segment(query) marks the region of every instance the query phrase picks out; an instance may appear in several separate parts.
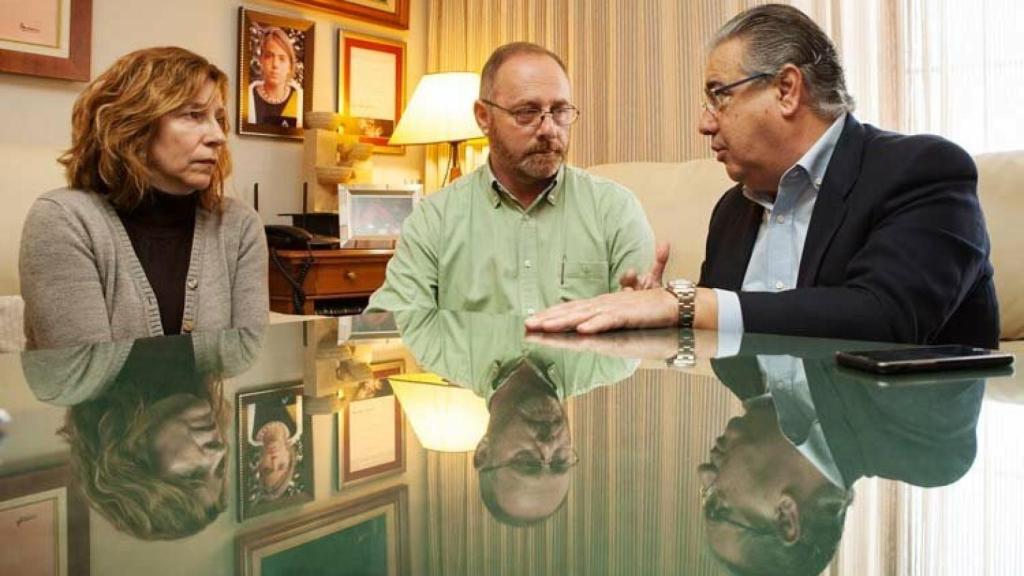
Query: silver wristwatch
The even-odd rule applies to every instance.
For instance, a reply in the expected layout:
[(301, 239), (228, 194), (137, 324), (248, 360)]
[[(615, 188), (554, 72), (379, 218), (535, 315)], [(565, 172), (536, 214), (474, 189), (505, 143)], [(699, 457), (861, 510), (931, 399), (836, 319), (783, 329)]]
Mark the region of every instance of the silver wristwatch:
[(692, 281), (684, 279), (676, 279), (670, 281), (666, 289), (676, 297), (678, 301), (678, 326), (681, 328), (692, 328), (694, 323), (696, 286)]

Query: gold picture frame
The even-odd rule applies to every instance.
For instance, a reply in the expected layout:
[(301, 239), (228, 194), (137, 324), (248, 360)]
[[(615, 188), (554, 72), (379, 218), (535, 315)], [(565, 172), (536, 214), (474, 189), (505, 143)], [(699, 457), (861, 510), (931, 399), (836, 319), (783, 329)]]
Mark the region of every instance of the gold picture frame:
[(403, 30), (408, 30), (409, 26), (410, 0), (283, 0), (293, 4), (309, 7), (376, 24)]
[(405, 575), (410, 573), (410, 562), (408, 514), (408, 491), (406, 485), (399, 485), (350, 502), (346, 502), (250, 533), (241, 535), (236, 541), (237, 573), (242, 576), (282, 576), (288, 574), (324, 574), (333, 571), (340, 561), (358, 566), (367, 574)]
[(303, 384), (298, 382), (238, 392), (236, 399), (238, 494), (238, 518), (240, 522), (262, 514), (314, 500), (314, 469), (312, 421), (303, 404)]
[[(238, 134), (301, 139), (303, 134), (303, 114), (312, 108), (315, 35), (315, 23), (310, 21), (257, 12), (241, 7), (239, 11), (238, 80), (236, 95), (237, 108), (236, 123)], [(263, 45), (276, 46), (281, 55), (288, 56), (289, 62), (294, 55), (293, 65), (276, 84), (285, 86), (285, 96), (275, 102), (268, 94), (264, 100), (263, 87), (269, 85), (269, 76), (264, 76), (263, 63), (274, 61), (273, 55), (268, 55), (269, 60), (264, 60), (262, 50)]]

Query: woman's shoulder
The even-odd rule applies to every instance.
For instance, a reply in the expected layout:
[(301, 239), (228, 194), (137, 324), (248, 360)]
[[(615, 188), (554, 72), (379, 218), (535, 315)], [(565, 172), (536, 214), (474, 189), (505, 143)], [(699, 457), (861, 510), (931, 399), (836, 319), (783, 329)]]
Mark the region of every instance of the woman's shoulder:
[(44, 213), (56, 211), (73, 214), (83, 219), (102, 218), (106, 216), (108, 202), (104, 196), (91, 191), (65, 187), (45, 192), (36, 198), (32, 211), (36, 213)]

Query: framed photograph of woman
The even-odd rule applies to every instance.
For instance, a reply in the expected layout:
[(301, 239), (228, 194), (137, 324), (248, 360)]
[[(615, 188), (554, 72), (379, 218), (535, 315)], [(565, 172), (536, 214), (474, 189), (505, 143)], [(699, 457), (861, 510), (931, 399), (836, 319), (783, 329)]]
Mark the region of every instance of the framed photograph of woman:
[(239, 521), (274, 510), (313, 500), (313, 450), (310, 417), (303, 411), (303, 384), (295, 383), (263, 390), (239, 392), (236, 403), (238, 416)]
[(339, 111), (343, 116), (345, 134), (359, 136), (359, 142), (372, 144), (374, 154), (404, 154), (405, 146), (389, 146), (388, 142), (394, 131), (405, 105), (405, 43), (397, 41), (339, 31)]
[(241, 7), (239, 13), (239, 81), (237, 98), (238, 106), (237, 125), (239, 134), (288, 137), (297, 139), (302, 137), (303, 112), (312, 108), (314, 33), (314, 22), (255, 12)]

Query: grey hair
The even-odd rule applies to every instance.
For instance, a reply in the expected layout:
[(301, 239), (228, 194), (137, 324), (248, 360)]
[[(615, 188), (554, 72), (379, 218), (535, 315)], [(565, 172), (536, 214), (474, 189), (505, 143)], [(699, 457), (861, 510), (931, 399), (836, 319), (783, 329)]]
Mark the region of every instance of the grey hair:
[(709, 48), (713, 49), (730, 40), (737, 39), (745, 41), (741, 65), (745, 74), (767, 73), (775, 75), (787, 64), (791, 64), (800, 69), (809, 92), (811, 108), (822, 117), (835, 119), (845, 112), (853, 112), (856, 103), (846, 88), (843, 68), (834, 43), (815, 22), (798, 9), (783, 4), (765, 4), (740, 13), (725, 24), (710, 41)]

